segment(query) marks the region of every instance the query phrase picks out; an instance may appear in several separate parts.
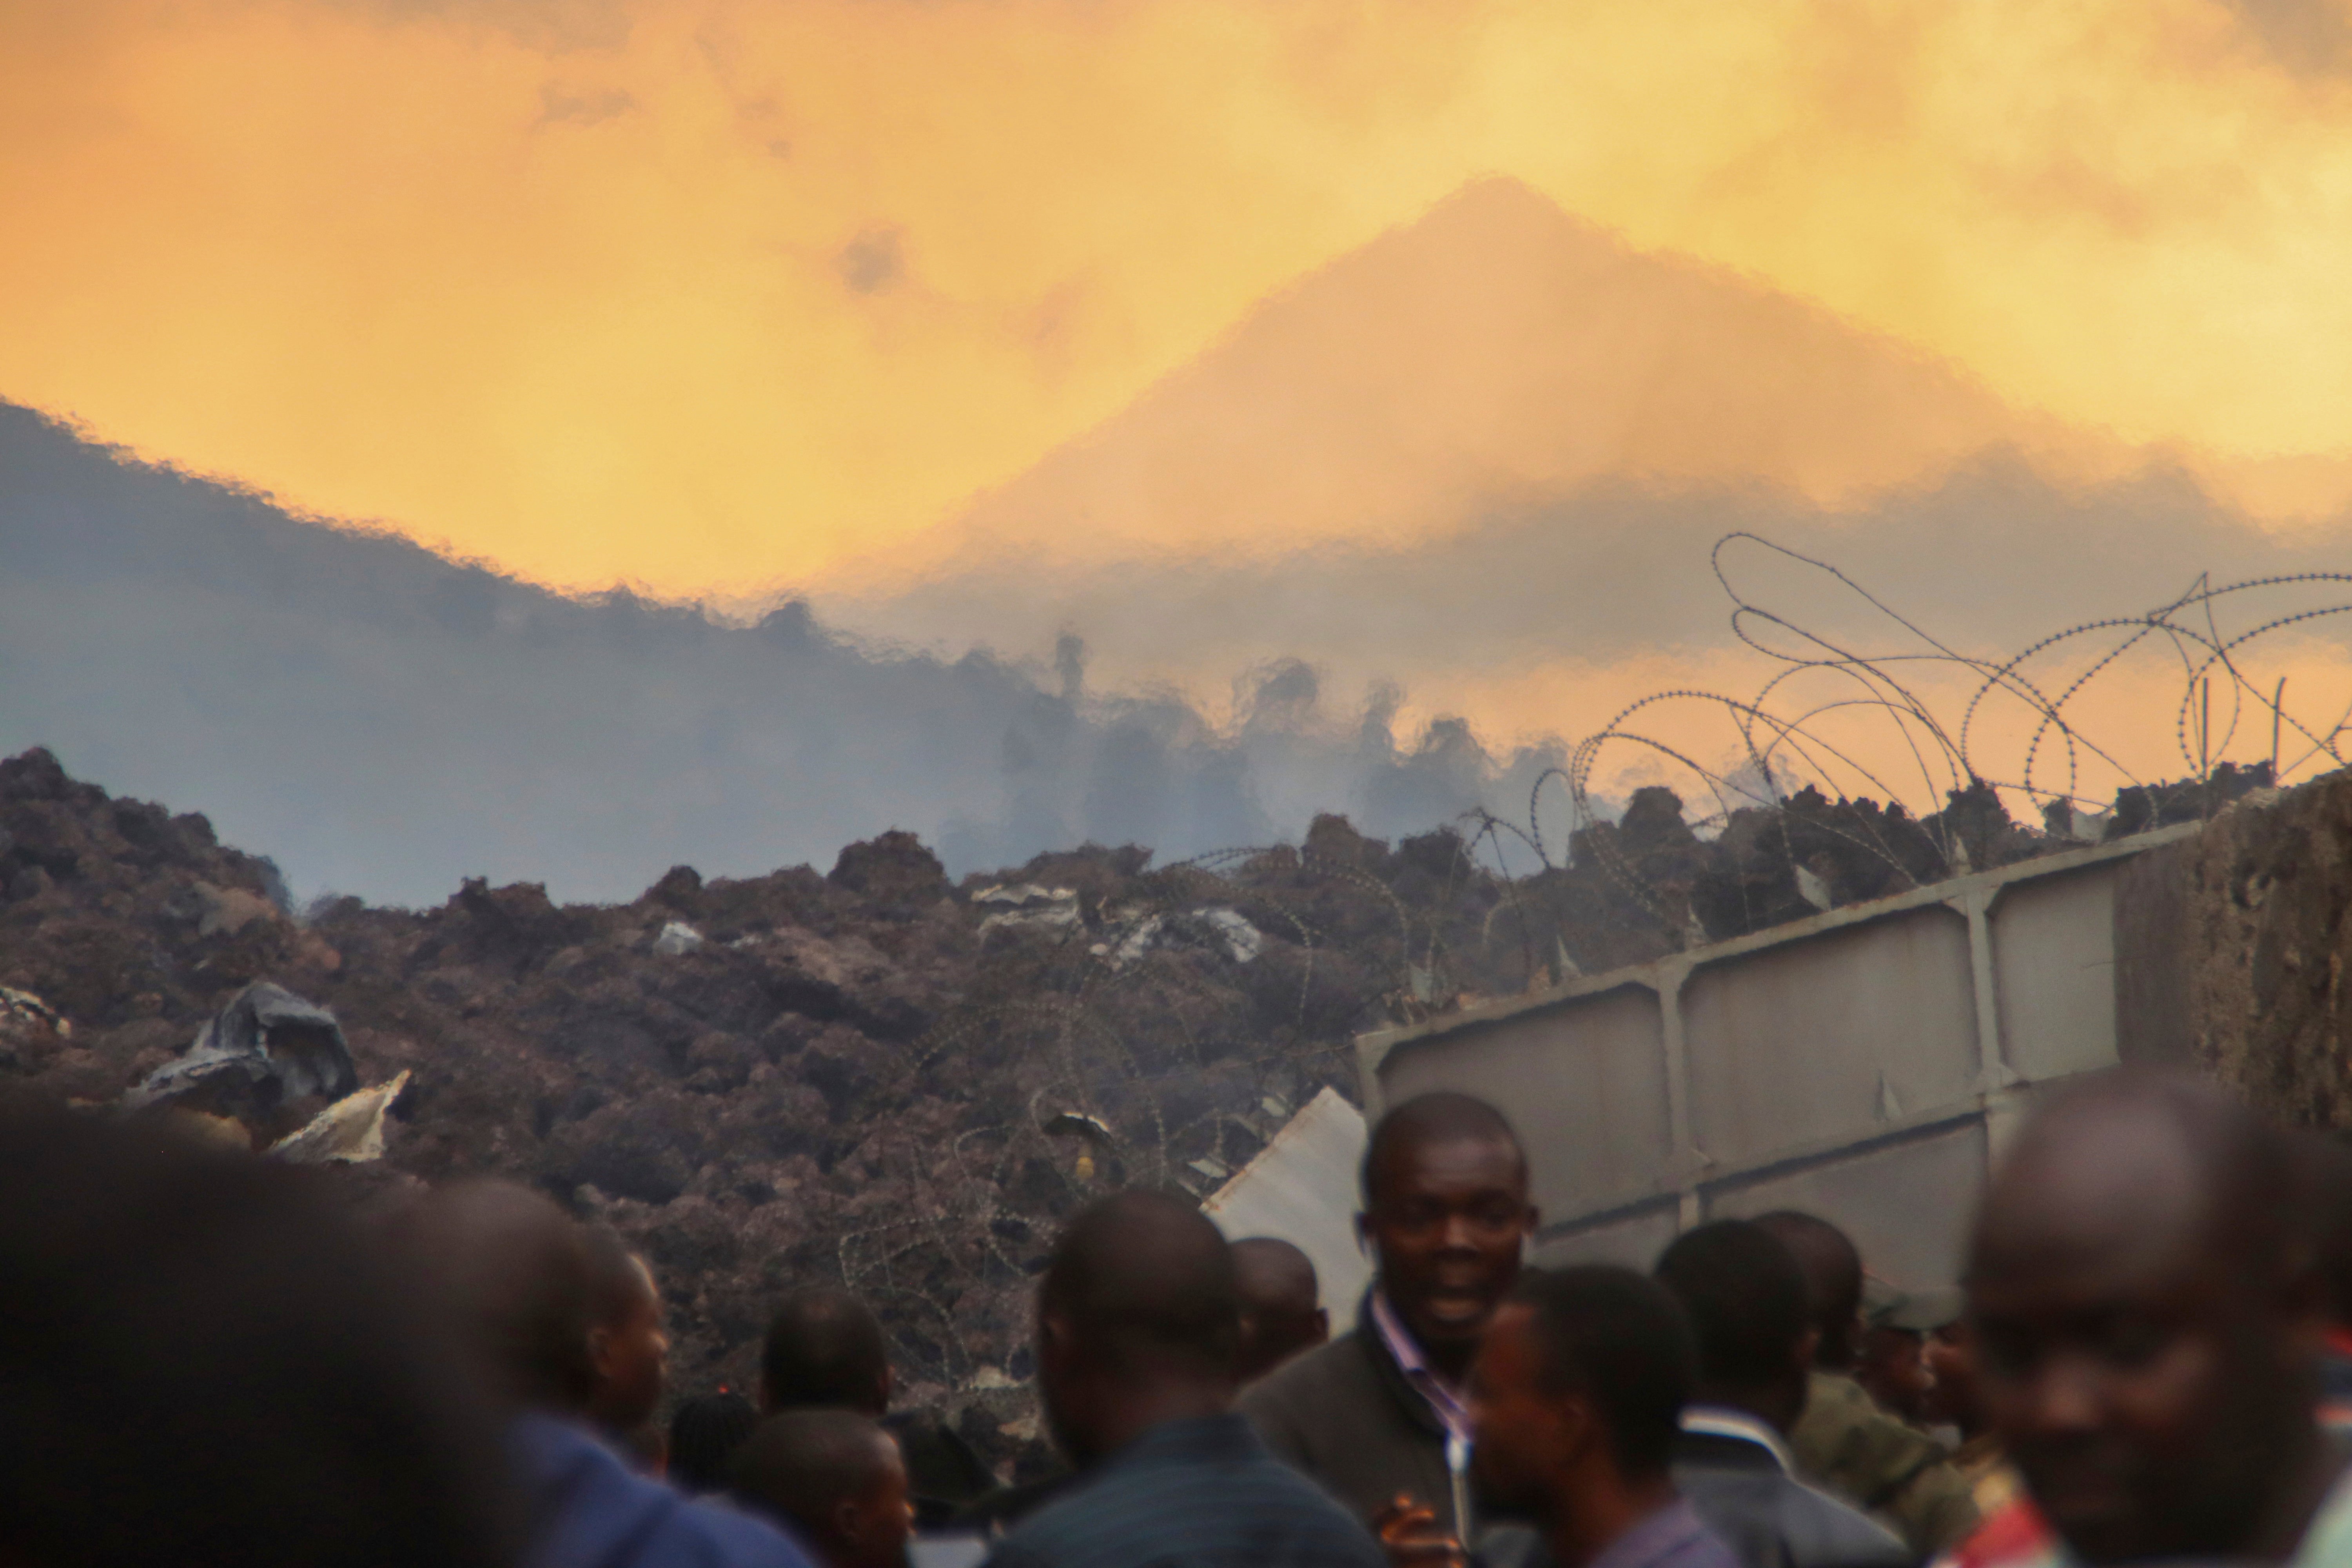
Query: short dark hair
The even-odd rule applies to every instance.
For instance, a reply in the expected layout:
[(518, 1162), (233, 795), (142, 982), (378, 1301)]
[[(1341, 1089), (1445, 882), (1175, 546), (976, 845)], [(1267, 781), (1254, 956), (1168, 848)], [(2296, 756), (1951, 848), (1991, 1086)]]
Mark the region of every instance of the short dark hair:
[(545, 1194), (506, 1181), (476, 1178), (437, 1188), (400, 1215), (394, 1237), (406, 1243), (415, 1263), (441, 1289), (481, 1373), (522, 1404), (570, 1413), (584, 1410), (597, 1384), (588, 1341), (592, 1322), (593, 1264), (583, 1229)]
[(1533, 1308), (1543, 1360), (1543, 1386), (1553, 1392), (1588, 1392), (1607, 1423), (1611, 1447), (1621, 1469), (1632, 1477), (1654, 1476), (1667, 1469), (1678, 1432), (1681, 1409), (1691, 1396), (1696, 1360), (1693, 1332), (1679, 1304), (1662, 1285), (1630, 1269), (1608, 1265), (1585, 1265), (1553, 1270), (1531, 1270), (1521, 1279), (1513, 1298)]
[(1828, 1220), (1803, 1211), (1782, 1209), (1756, 1216), (1756, 1223), (1782, 1241), (1790, 1249), (1805, 1279), (1811, 1321), (1827, 1336), (1850, 1335), (1863, 1301), (1864, 1271), (1859, 1250), (1844, 1231)]
[(856, 1497), (872, 1486), (881, 1472), (883, 1446), (892, 1440), (878, 1423), (853, 1411), (836, 1408), (802, 1408), (782, 1412), (761, 1422), (736, 1453), (729, 1468), (729, 1488), (738, 1500), (766, 1511), (823, 1541), (834, 1533), (832, 1512), (839, 1501)]
[(1041, 1308), (1064, 1312), (1080, 1339), (1118, 1363), (1173, 1363), (1230, 1376), (1239, 1343), (1239, 1294), (1230, 1246), (1194, 1204), (1156, 1192), (1133, 1188), (1098, 1200), (1076, 1215), (1059, 1238), (1040, 1288)]
[(795, 1290), (784, 1298), (772, 1320), (762, 1345), (761, 1365), (768, 1409), (774, 1411), (801, 1407), (839, 1406), (881, 1415), (886, 1405), (889, 1380), (887, 1347), (879, 1321), (863, 1299), (840, 1287), (814, 1286)]
[(1660, 1258), (1655, 1277), (1681, 1303), (1696, 1340), (1700, 1377), (1710, 1386), (1740, 1389), (1766, 1386), (1787, 1375), (1811, 1321), (1806, 1279), (1789, 1247), (1759, 1223), (1727, 1218), (1705, 1224), (1679, 1237)]
[(474, 1568), (514, 1561), (496, 1422), (418, 1292), (381, 1247), (326, 1202), (316, 1173), (184, 1142), (166, 1121), (116, 1124), (39, 1106), (0, 1104), (0, 1558), (68, 1568), (146, 1562), (236, 1562), (258, 1565), (442, 1563)]
[(697, 1495), (725, 1489), (729, 1479), (729, 1468), (738, 1450), (761, 1423), (759, 1414), (751, 1402), (740, 1394), (726, 1392), (686, 1400), (676, 1410), (670, 1424), (667, 1478), (681, 1490)]
[(1427, 1143), (1460, 1142), (1496, 1142), (1507, 1145), (1518, 1158), (1523, 1173), (1526, 1167), (1525, 1152), (1507, 1117), (1488, 1102), (1460, 1092), (1441, 1090), (1412, 1097), (1388, 1110), (1377, 1121), (1367, 1142), (1360, 1174), (1362, 1200), (1368, 1210), (1376, 1204), (1381, 1175), (1402, 1152)]

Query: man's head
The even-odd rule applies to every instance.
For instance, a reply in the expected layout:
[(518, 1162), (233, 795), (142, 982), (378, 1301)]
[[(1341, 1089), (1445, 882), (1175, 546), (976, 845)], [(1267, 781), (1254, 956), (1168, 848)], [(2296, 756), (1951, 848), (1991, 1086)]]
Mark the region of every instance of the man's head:
[(1931, 1381), (1921, 1414), (1928, 1423), (1947, 1423), (1958, 1429), (1964, 1438), (1975, 1438), (1984, 1427), (1974, 1368), (1974, 1354), (1968, 1339), (1965, 1324), (1956, 1322), (1928, 1332), (1923, 1352)]
[(1759, 1223), (1727, 1218), (1705, 1224), (1679, 1237), (1660, 1258), (1655, 1278), (1682, 1305), (1695, 1337), (1698, 1368), (1698, 1398), (1747, 1411), (1785, 1433), (1803, 1411), (1813, 1337), (1806, 1280), (1789, 1247)]
[(511, 1183), (478, 1179), (437, 1189), (404, 1215), (400, 1230), (415, 1261), (438, 1286), (484, 1376), (505, 1397), (517, 1404), (572, 1415), (584, 1414), (596, 1389), (596, 1370), (589, 1351), (594, 1268), (585, 1234), (551, 1199)]
[(598, 1425), (612, 1432), (628, 1432), (650, 1420), (665, 1389), (668, 1345), (661, 1298), (646, 1263), (607, 1230), (593, 1229), (586, 1233), (593, 1269), (589, 1346), (596, 1381), (588, 1413)]
[(787, 1295), (772, 1320), (762, 1347), (760, 1389), (761, 1411), (772, 1414), (793, 1408), (835, 1406), (855, 1410), (878, 1420), (887, 1412), (893, 1385), (884, 1331), (871, 1309), (857, 1296), (836, 1287), (810, 1287)]
[(1251, 1237), (1231, 1244), (1240, 1304), (1240, 1343), (1235, 1373), (1240, 1384), (1251, 1383), (1294, 1355), (1327, 1342), (1329, 1331), (1328, 1313), (1319, 1304), (1319, 1287), (1313, 1262), (1295, 1244), (1275, 1237)]
[(765, 1419), (736, 1454), (730, 1467), (730, 1489), (739, 1500), (771, 1513), (794, 1528), (814, 1547), (825, 1568), (905, 1568), (913, 1515), (903, 1461), (896, 1442), (876, 1421), (847, 1409), (799, 1407)]
[(1457, 1374), (1465, 1370), (1486, 1322), (1518, 1277), (1524, 1246), (1538, 1218), (1528, 1200), (1528, 1171), (1523, 1152), (1507, 1120), (1489, 1104), (1465, 1095), (1441, 1091), (1406, 1100), (1383, 1115), (1370, 1135), (1362, 1169), (1363, 1207), (1359, 1228), (1377, 1251), (1381, 1289), (1414, 1338), (1434, 1361)]
[(2301, 1132), (2294, 1135), (2294, 1149), (2300, 1168), (2300, 1185), (2305, 1195), (2306, 1228), (2331, 1323), (2340, 1329), (2352, 1328), (2352, 1147), (2340, 1133)]
[(1694, 1352), (1690, 1330), (1675, 1300), (1656, 1283), (1623, 1268), (1595, 1266), (1529, 1274), (1495, 1317), (1472, 1370), (1471, 1401), (1476, 1425), (1475, 1460), (1482, 1487), (1497, 1502), (1550, 1519), (1604, 1488), (1616, 1492), (1664, 1476), (1693, 1376)]
[(1981, 1406), (2051, 1521), (2084, 1561), (2254, 1555), (2281, 1526), (2282, 1492), (2303, 1485), (2315, 1447), (2311, 1378), (2324, 1321), (2285, 1142), (2210, 1087), (2176, 1076), (2126, 1071), (2108, 1075), (2053, 1103), (2027, 1125), (1990, 1185), (1975, 1234), (1968, 1285)]
[(1864, 1292), (1864, 1268), (1858, 1250), (1842, 1229), (1818, 1216), (1790, 1209), (1760, 1215), (1755, 1222), (1787, 1245), (1804, 1276), (1812, 1323), (1819, 1333), (1814, 1363), (1829, 1371), (1848, 1372), (1858, 1363), (1864, 1329), (1861, 1313)]
[(1104, 1198), (1080, 1211), (1062, 1235), (1040, 1287), (1037, 1306), (1037, 1362), (1041, 1398), (1058, 1443), (1077, 1464), (1088, 1464), (1161, 1420), (1222, 1410), (1234, 1392), (1239, 1311), (1231, 1249), (1213, 1225), (1192, 1205), (1161, 1194), (1132, 1189)]
[(1874, 1279), (1866, 1282), (1864, 1310), (1864, 1334), (1853, 1377), (1880, 1406), (1916, 1425), (1928, 1421), (1936, 1382), (1935, 1364), (1928, 1352), (1929, 1336), (1959, 1317), (1958, 1292), (1948, 1289), (1905, 1292)]
[(0, 1562), (28, 1564), (241, 1563), (261, 1568), (430, 1563), (476, 1568), (513, 1562), (496, 1417), (405, 1272), (296, 1169), (184, 1144), (173, 1130), (0, 1104)]

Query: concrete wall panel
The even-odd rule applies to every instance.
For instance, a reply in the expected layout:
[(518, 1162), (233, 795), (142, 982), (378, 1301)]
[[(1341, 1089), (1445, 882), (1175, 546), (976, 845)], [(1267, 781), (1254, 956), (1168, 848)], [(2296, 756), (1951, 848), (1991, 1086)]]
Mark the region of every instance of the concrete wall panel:
[(1409, 1045), (1392, 1055), (1382, 1068), (1383, 1095), (1391, 1105), (1423, 1090), (1449, 1088), (1486, 1099), (1509, 1116), (1530, 1156), (1535, 1202), (1547, 1212), (1566, 1215), (1621, 1205), (1659, 1190), (1672, 1165), (1661, 1005), (1656, 992), (1628, 987), (1571, 1000), (1444, 1037), (1437, 1048)]
[(1709, 1217), (1748, 1217), (1782, 1207), (1814, 1213), (1837, 1224), (1853, 1238), (1872, 1271), (1899, 1286), (1916, 1288), (1949, 1285), (1958, 1279), (1967, 1234), (1986, 1174), (1986, 1137), (1982, 1121), (1972, 1120), (1952, 1128), (1870, 1149), (1861, 1153), (1707, 1190), (1705, 1202)]
[(1647, 1272), (1678, 1231), (1676, 1203), (1671, 1200), (1624, 1217), (1539, 1239), (1535, 1249), (1535, 1260), (1546, 1268), (1584, 1263), (1612, 1263)]
[[(1368, 1093), (1388, 1101), (1436, 1087), (1477, 1092), (1507, 1110), (1528, 1144), (1549, 1232), (1537, 1251), (1549, 1261), (1599, 1256), (1645, 1266), (1687, 1214), (1747, 1214), (1782, 1205), (1819, 1210), (1853, 1228), (1875, 1265), (1906, 1284), (1948, 1281), (1985, 1173), (1986, 1151), (2046, 1087), (2116, 1061), (2119, 988), (2133, 1016), (2164, 1005), (2166, 974), (2190, 931), (2229, 962), (2207, 962), (2179, 992), (2197, 1021), (2196, 1055), (2229, 1069), (2228, 1018), (2242, 1035), (2255, 1011), (2241, 994), (2259, 970), (2275, 1010), (2301, 994), (2277, 976), (2325, 975), (2352, 921), (2335, 905), (2301, 920), (2314, 934), (2282, 940), (2263, 900), (2317, 895), (2292, 879), (2291, 837), (2315, 830), (2241, 808), (2207, 829), (2188, 824), (1964, 877), (1570, 984), (1555, 994), (1489, 1001), (1462, 1014), (1359, 1038)], [(2160, 869), (2198, 918), (2134, 922), (2129, 892)], [(2302, 1089), (2310, 1120), (2352, 1123), (2339, 1066), (2326, 1090)], [(2352, 823), (2352, 785), (2302, 797), (2305, 813)], [(2146, 972), (2137, 988), (2116, 961), (2120, 944)], [(2249, 881), (2248, 854), (2278, 867)], [(2303, 1008), (2290, 1023), (2319, 1037)], [(2266, 920), (2263, 941), (2242, 931)], [(2005, 1085), (1986, 1068), (2008, 1064)]]
[(1682, 992), (1694, 1132), (1699, 1149), (1717, 1163), (1745, 1163), (1837, 1139), (1860, 1136), (1933, 1108), (1961, 1103), (1973, 1092), (1978, 1076), (1975, 1009), (1967, 923), (1961, 915), (1938, 904), (1707, 964), (1695, 972)]
[(2035, 1081), (2112, 1065), (2116, 1057), (2115, 900), (2118, 866), (2110, 863), (2060, 876), (2013, 884), (2002, 890), (1990, 916), (2003, 1059), (2018, 1073)]

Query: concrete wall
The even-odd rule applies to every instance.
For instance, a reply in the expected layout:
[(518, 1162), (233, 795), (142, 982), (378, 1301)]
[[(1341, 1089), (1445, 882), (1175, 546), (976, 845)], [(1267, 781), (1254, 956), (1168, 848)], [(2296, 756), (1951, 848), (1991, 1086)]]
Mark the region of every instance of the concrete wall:
[(2217, 816), (2204, 831), (2134, 860), (2124, 882), (2126, 917), (2117, 922), (2120, 1028), (2128, 1058), (2190, 1064), (2214, 1075), (2282, 1123), (2318, 1127), (2352, 1127), (2352, 1058), (2346, 1049), (2352, 1008), (2352, 776), (2338, 773), (2283, 795), (2262, 791)]
[(1967, 877), (1409, 1028), (1359, 1038), (1368, 1107), (1443, 1087), (1481, 1095), (1509, 1113), (1530, 1151), (1543, 1261), (1601, 1258), (1646, 1266), (1678, 1229), (1708, 1217), (1799, 1206), (1848, 1227), (1878, 1273), (1911, 1287), (1948, 1282), (1990, 1153), (2038, 1088), (2118, 1060), (2117, 888), (2133, 861), (2189, 842), (2192, 825)]

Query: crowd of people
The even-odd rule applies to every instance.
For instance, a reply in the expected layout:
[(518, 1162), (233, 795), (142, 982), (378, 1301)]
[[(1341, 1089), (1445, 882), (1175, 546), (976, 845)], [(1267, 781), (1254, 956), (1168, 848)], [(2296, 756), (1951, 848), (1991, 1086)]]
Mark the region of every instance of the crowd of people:
[(1181, 1194), (1118, 1191), (1069, 1219), (1035, 1289), (1035, 1394), (1066, 1469), (1011, 1487), (949, 1429), (893, 1408), (887, 1337), (865, 1301), (819, 1283), (777, 1302), (752, 1391), (684, 1400), (667, 1419), (663, 1298), (646, 1259), (533, 1190), (493, 1181), (452, 1184), (368, 1217), (346, 1213), (299, 1173), (179, 1143), (165, 1127), (20, 1107), (0, 1111), (0, 1563), (525, 1564), (531, 1568), (2038, 1568), (2147, 1562), (2352, 1564), (2352, 1152), (2316, 1135), (2282, 1132), (2196, 1079), (2124, 1069), (2090, 1079), (2043, 1105), (2008, 1150), (1981, 1199), (1958, 1288), (1896, 1290), (1832, 1223), (1788, 1210), (1685, 1228), (1646, 1270), (1598, 1263), (1538, 1269), (1527, 1153), (1501, 1111), (1457, 1093), (1408, 1100), (1377, 1121), (1363, 1162), (1360, 1230), (1376, 1271), (1349, 1331), (1337, 1337), (1305, 1254), (1273, 1237), (1230, 1242)]

